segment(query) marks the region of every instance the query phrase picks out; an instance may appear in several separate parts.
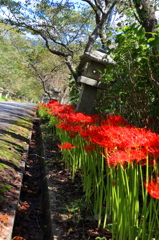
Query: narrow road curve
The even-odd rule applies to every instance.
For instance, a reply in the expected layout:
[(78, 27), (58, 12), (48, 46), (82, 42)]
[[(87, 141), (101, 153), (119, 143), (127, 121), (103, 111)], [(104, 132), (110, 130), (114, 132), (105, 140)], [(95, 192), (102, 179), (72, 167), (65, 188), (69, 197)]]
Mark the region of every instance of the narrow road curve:
[(10, 128), (12, 123), (20, 118), (32, 118), (33, 114), (33, 110), (36, 109), (36, 104), (29, 103), (15, 102), (7, 101), (9, 102), (0, 101), (0, 134), (4, 134), (3, 133), (6, 128)]

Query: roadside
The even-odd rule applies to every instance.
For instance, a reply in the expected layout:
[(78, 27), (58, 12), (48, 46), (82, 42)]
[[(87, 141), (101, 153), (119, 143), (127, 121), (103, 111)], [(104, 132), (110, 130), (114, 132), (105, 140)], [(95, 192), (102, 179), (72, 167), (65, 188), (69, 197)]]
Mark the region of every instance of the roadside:
[(6, 103), (0, 102), (0, 234), (0, 240), (4, 239), (9, 240), (11, 239), (13, 225), (14, 223), (16, 209), (19, 199), (23, 174), (25, 167), (25, 163), (27, 156), (28, 152), (28, 148), (31, 136), (32, 126), (32, 119), (35, 113), (33, 106), (26, 107), (26, 113), (24, 108), (22, 108), (24, 105), (12, 103)]
[(44, 224), (43, 220), (42, 197), (42, 183), (40, 167), (40, 147), (39, 149), (40, 144), (39, 129), (38, 123), (38, 119), (34, 119), (33, 124), (32, 137), (30, 142), (28, 156), (26, 162), (21, 191), (20, 198), (17, 209), (13, 231), (13, 235), (12, 236), (13, 240), (43, 240), (43, 234)]

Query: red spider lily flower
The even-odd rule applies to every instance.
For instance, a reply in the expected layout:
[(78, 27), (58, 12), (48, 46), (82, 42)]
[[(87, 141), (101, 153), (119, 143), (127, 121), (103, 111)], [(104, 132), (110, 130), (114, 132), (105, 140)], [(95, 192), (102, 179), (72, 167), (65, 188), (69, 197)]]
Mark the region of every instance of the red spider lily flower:
[(130, 162), (130, 158), (126, 152), (124, 151), (117, 150), (117, 151), (110, 153), (109, 153), (107, 157), (108, 157), (106, 163), (109, 167), (114, 167), (114, 168), (119, 164), (123, 166), (124, 166), (126, 162)]
[(154, 198), (159, 200), (159, 182), (158, 184), (157, 180), (154, 179), (152, 180), (148, 183), (146, 184), (147, 183), (144, 184), (146, 189), (150, 195), (151, 196)]
[(74, 111), (74, 109), (73, 105), (61, 105), (58, 101), (54, 100), (52, 100), (47, 104), (50, 110), (51, 112), (52, 110), (53, 115), (60, 118), (60, 119), (63, 118), (63, 115), (69, 114)]
[(92, 123), (93, 121), (92, 117), (88, 115), (87, 115), (79, 112), (72, 114), (71, 118), (72, 116), (72, 121), (78, 123), (83, 122), (84, 123), (88, 122), (86, 123)]
[(158, 135), (154, 133), (152, 133), (151, 138), (149, 140), (148, 151), (149, 155), (157, 159), (159, 156), (159, 135)]
[(96, 128), (97, 130), (97, 127), (93, 125), (89, 125), (89, 123), (87, 126), (83, 127), (81, 127), (79, 133), (82, 138), (89, 142), (90, 142), (90, 140), (93, 142), (91, 139), (91, 135), (95, 133), (95, 131), (97, 135)]
[(92, 144), (88, 144), (90, 145), (85, 145), (84, 148), (88, 153), (92, 153), (93, 151), (97, 151), (96, 145)]
[(69, 136), (72, 138), (76, 137), (77, 136), (77, 132), (68, 132)]
[(45, 104), (39, 103), (37, 107), (40, 109), (43, 108), (44, 109), (48, 108), (47, 105), (48, 104)]
[(156, 158), (156, 160), (159, 159), (159, 148), (149, 148), (148, 151), (149, 155), (153, 157), (154, 158)]
[(102, 119), (98, 114), (94, 114), (92, 115), (91, 115), (93, 122), (94, 123), (98, 125), (101, 124), (102, 120)]
[(60, 103), (56, 100), (49, 100), (49, 104), (58, 104)]
[(68, 142), (69, 143), (64, 143), (63, 145), (57, 144), (58, 147), (62, 149), (71, 150), (74, 148), (76, 148), (76, 146), (75, 146)]
[(109, 115), (110, 116), (106, 116), (106, 120), (102, 122), (104, 123), (103, 124), (110, 126), (130, 126), (126, 120), (121, 116)]
[(54, 100), (50, 100), (48, 104), (47, 105), (50, 109), (53, 108), (54, 108), (60, 105), (58, 101)]
[(81, 127), (79, 125), (75, 126), (69, 122), (62, 122), (59, 124), (54, 125), (58, 128), (62, 128), (61, 129), (68, 132), (68, 135), (71, 131), (73, 137), (73, 133), (76, 134), (79, 132)]
[(140, 162), (141, 161), (146, 158), (146, 152), (139, 149), (128, 149), (130, 148), (123, 150), (117, 148), (113, 148), (115, 149), (113, 151), (107, 150), (107, 153), (105, 148), (104, 151), (106, 155), (105, 157), (107, 158), (106, 164), (111, 167), (116, 167), (118, 164), (124, 166), (127, 164), (125, 163), (131, 163), (135, 161), (136, 164)]
[[(156, 160), (157, 159), (148, 159), (148, 165), (153, 166), (151, 167), (155, 167), (157, 165)], [(147, 160), (145, 159), (144, 159), (140, 161), (140, 165), (142, 166), (145, 166), (147, 164)]]
[(106, 125), (101, 125), (101, 126), (94, 128), (90, 133), (91, 140), (92, 142), (97, 144), (102, 147), (108, 148), (113, 150), (113, 149), (117, 147), (121, 149), (124, 149), (129, 147), (132, 146), (131, 133), (129, 128), (124, 127), (114, 127), (112, 126), (110, 127)]

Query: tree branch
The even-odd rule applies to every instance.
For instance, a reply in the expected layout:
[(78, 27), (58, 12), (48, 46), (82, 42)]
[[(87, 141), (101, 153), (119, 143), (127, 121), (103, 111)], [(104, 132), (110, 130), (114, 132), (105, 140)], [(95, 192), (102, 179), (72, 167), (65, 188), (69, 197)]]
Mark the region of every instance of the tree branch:
[(51, 96), (49, 92), (49, 90), (48, 92), (45, 86), (45, 81), (34, 65), (31, 63), (28, 64), (30, 65), (33, 70), (34, 68), (34, 70), (36, 74), (36, 75), (39, 79), (42, 84), (44, 92), (48, 95), (51, 100)]
[(100, 4), (102, 3), (99, 4), (97, 0), (95, 0), (96, 7), (102, 12), (100, 13), (104, 13), (101, 5)]
[[(113, 1), (115, 2), (111, 5), (107, 11), (107, 13), (102, 14), (102, 18), (101, 21), (99, 21), (91, 35), (90, 35), (84, 51), (84, 53), (86, 52), (90, 52), (97, 38), (101, 33), (103, 27), (106, 21), (109, 14), (117, 2), (118, 1)], [(87, 63), (82, 60), (81, 60), (78, 67), (77, 72), (77, 76), (81, 76), (84, 70), (84, 68), (86, 64)]]
[(77, 81), (77, 74), (71, 63), (72, 56), (71, 58), (71, 56), (67, 56), (66, 60), (66, 64), (73, 76), (76, 81)]
[(96, 22), (97, 24), (100, 20), (100, 12), (96, 6), (89, 0), (81, 0), (88, 3), (95, 13), (96, 17)]

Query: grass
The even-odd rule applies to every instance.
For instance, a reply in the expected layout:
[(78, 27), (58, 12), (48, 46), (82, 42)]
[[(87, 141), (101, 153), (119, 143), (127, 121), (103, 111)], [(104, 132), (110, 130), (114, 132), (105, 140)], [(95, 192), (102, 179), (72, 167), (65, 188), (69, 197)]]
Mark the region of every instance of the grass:
[(6, 97), (2, 96), (1, 98), (0, 96), (0, 101), (8, 101), (8, 99)]
[(14, 181), (16, 174), (19, 169), (21, 163), (22, 157), (23, 152), (24, 152), (26, 147), (29, 142), (28, 137), (31, 130), (32, 124), (32, 120), (30, 119), (19, 119), (19, 120), (13, 123), (11, 128), (5, 130), (3, 135), (1, 136), (0, 141), (0, 202), (1, 204), (4, 200), (4, 193), (5, 193), (10, 190), (12, 184), (10, 184)]

